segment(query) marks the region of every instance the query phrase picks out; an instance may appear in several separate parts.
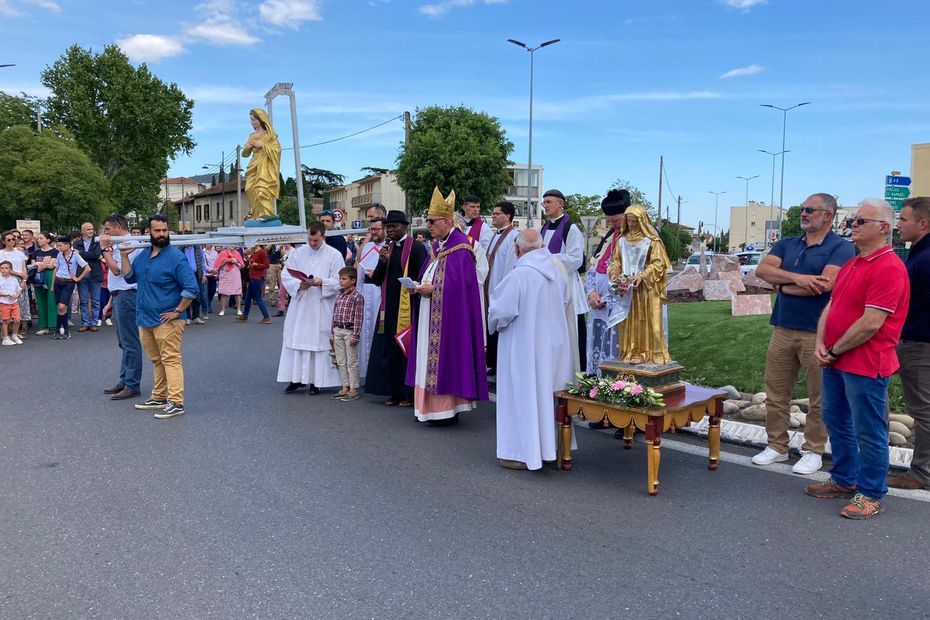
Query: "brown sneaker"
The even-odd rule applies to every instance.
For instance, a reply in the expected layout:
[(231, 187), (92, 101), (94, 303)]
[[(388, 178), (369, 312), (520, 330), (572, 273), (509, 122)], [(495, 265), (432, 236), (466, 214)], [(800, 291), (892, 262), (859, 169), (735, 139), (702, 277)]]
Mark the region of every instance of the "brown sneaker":
[(910, 471), (897, 476), (889, 476), (887, 483), (889, 487), (907, 490), (918, 490), (930, 488), (930, 485), (925, 484)]
[(268, 325), (266, 324), (271, 324), (272, 322), (270, 318), (264, 318), (259, 321), (260, 324)]
[(872, 499), (867, 497), (861, 493), (856, 493), (851, 502), (841, 510), (840, 515), (846, 518), (857, 520), (865, 519), (876, 516), (883, 511), (884, 507), (881, 500)]
[(244, 316), (237, 316), (236, 320), (239, 321), (244, 322), (248, 321), (248, 317)]
[(527, 470), (527, 467), (525, 463), (520, 461), (504, 459), (499, 459), (500, 463), (502, 467), (509, 469), (516, 470)]
[(812, 497), (824, 499), (851, 499), (856, 493), (856, 486), (845, 486), (837, 484), (832, 478), (830, 478), (822, 483), (818, 482), (810, 485), (805, 488), (805, 493)]

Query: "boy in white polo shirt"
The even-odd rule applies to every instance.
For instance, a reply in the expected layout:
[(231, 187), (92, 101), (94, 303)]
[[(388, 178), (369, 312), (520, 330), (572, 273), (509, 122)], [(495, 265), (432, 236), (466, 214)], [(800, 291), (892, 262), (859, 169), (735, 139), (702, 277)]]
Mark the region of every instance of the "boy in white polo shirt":
[[(25, 286), (24, 282), (12, 276), (12, 270), (13, 266), (11, 262), (5, 260), (0, 263), (0, 321), (2, 321), (2, 332), (0, 336), (2, 340), (2, 346), (9, 346), (23, 343), (18, 335), (20, 320), (20, 315), (18, 299)], [(8, 332), (8, 321), (10, 324)]]

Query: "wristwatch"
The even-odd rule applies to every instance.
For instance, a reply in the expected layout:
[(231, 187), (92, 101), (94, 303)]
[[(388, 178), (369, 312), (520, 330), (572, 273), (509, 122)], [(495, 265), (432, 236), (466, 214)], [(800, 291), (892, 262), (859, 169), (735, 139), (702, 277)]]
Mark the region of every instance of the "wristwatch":
[(840, 356), (840, 354), (838, 354), (833, 350), (832, 345), (831, 347), (827, 349), (827, 353), (830, 357), (834, 359), (838, 359)]
[(112, 252), (114, 248), (110, 247), (105, 247), (107, 248), (102, 248), (101, 252)]

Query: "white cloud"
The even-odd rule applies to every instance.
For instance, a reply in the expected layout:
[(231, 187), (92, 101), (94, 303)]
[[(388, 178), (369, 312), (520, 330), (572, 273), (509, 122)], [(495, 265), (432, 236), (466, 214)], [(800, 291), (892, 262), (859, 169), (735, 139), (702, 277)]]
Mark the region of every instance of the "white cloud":
[(30, 4), (34, 5), (47, 10), (51, 12), (58, 13), (62, 11), (61, 6), (56, 2), (52, 0), (25, 0)]
[(17, 16), (21, 13), (9, 4), (8, 0), (0, 0), (0, 15), (11, 16)]
[(420, 13), (431, 18), (440, 18), (454, 8), (472, 6), (476, 4), (492, 5), (505, 3), (509, 0), (444, 0), (441, 2), (421, 5), (418, 9)]
[(297, 30), (304, 21), (322, 21), (318, 0), (266, 0), (258, 7), (261, 19), (277, 26), (285, 26)]
[(185, 95), (198, 103), (228, 104), (239, 107), (243, 105), (254, 105), (262, 103), (264, 99), (264, 92), (236, 86), (201, 84), (188, 88), (183, 88)]
[(767, 0), (720, 0), (720, 3), (731, 8), (746, 12), (750, 11), (753, 7), (764, 4), (767, 4)]
[(200, 4), (194, 7), (203, 18), (197, 25), (187, 28), (185, 32), (192, 37), (223, 46), (230, 45), (249, 46), (261, 41), (240, 25), (241, 21), (235, 13), (236, 7), (232, 0), (212, 0), (208, 2)]
[(148, 34), (137, 34), (117, 40), (117, 44), (130, 60), (141, 62), (156, 62), (164, 58), (168, 58), (182, 54), (185, 50), (180, 41), (172, 37)]
[(764, 67), (754, 64), (749, 66), (730, 70), (719, 76), (721, 80), (736, 77), (742, 77), (754, 75), (764, 71)]

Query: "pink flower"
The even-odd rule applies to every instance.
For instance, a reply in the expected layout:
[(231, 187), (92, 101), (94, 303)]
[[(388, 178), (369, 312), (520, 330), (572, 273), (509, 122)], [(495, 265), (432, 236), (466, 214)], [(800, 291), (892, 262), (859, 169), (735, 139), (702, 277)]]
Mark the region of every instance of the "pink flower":
[(645, 391), (641, 385), (637, 385), (633, 387), (632, 386), (631, 392), (630, 390), (631, 395), (636, 396), (641, 394)]
[(599, 390), (596, 386), (589, 391), (588, 397), (592, 399), (596, 398)]
[(626, 387), (626, 383), (623, 381), (618, 381), (620, 380), (616, 381), (611, 384), (611, 388), (615, 390), (622, 390)]

